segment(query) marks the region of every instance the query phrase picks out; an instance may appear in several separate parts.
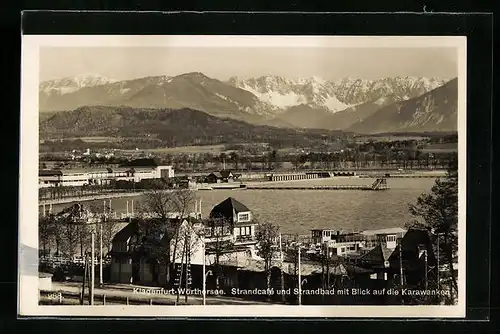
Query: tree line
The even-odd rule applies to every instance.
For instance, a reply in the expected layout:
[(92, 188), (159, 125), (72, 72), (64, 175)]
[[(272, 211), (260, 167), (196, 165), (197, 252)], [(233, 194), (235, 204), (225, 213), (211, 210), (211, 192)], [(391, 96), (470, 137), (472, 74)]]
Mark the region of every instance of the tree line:
[[(117, 222), (111, 219), (112, 211), (110, 207), (104, 204), (101, 209), (94, 205), (85, 208), (80, 204), (76, 204), (57, 213), (49, 212), (42, 212), (39, 216), (39, 246), (42, 256), (49, 256), (51, 255), (72, 260), (75, 255), (85, 256), (90, 250), (91, 244), (91, 234), (96, 232), (99, 236), (102, 230), (103, 247), (106, 255), (111, 249), (111, 241), (119, 226)], [(88, 217), (94, 217), (93, 221)]]

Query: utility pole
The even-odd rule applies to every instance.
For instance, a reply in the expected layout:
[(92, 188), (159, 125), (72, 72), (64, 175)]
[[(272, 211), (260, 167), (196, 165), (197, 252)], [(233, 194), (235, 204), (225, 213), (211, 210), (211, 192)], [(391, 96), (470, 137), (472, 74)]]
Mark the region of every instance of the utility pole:
[(191, 271), (190, 264), (191, 260), (190, 251), (190, 237), (186, 236), (186, 274), (185, 293), (185, 301), (187, 305), (188, 297), (188, 290), (190, 285), (191, 275)]
[(425, 251), (425, 256), (424, 254), (425, 258), (424, 258), (425, 260), (425, 288), (427, 291), (428, 287), (428, 259), (427, 248)]
[(328, 244), (327, 242), (326, 247), (326, 276), (327, 274), (326, 280), (327, 284), (326, 288), (329, 289), (330, 283), (330, 260)]
[(401, 288), (404, 284), (403, 271), (403, 267), (402, 250), (401, 241), (400, 241), (399, 245), (399, 249), (400, 267), (400, 282)]
[[(100, 276), (99, 279), (99, 283), (102, 288), (103, 285), (103, 263), (102, 265), (103, 259), (103, 224), (105, 220), (106, 215), (105, 214), (106, 205), (106, 201), (104, 201), (104, 212), (103, 217), (100, 223), (100, 250), (99, 269)], [(111, 199), (110, 202), (111, 204)]]
[(301, 305), (301, 287), (302, 283), (301, 276), (301, 256), (300, 245), (298, 245), (298, 304)]
[(86, 278), (88, 274), (88, 253), (86, 253), (85, 256), (84, 269), (84, 273), (82, 283), (82, 291), (80, 301), (80, 305), (84, 305), (85, 287), (86, 282)]
[(202, 252), (203, 256), (202, 278), (203, 282), (202, 287), (203, 305), (206, 305), (206, 249), (205, 238), (206, 237), (202, 236), (203, 240), (202, 239), (203, 253)]
[(321, 254), (321, 258), (322, 276), (322, 288), (325, 289), (325, 261), (326, 253), (325, 248), (326, 250), (326, 245), (324, 242), (322, 245)]
[(280, 269), (281, 277), (280, 276), (281, 284), (281, 288), (282, 292), (281, 294), (283, 303), (285, 301), (284, 286), (284, 278), (283, 267), (284, 261), (282, 247), (282, 236), (280, 232), (279, 237), (279, 245), (280, 253), (281, 271)]
[[(402, 240), (400, 240), (399, 245), (399, 256), (400, 262), (399, 260), (400, 270), (400, 281), (401, 289), (402, 289), (404, 284), (403, 271), (403, 267), (402, 250)], [(401, 299), (401, 303), (404, 304), (404, 299), (402, 295)]]
[(440, 287), (440, 252), (440, 236), (438, 232), (437, 237), (437, 287), (438, 291)]
[(94, 296), (95, 276), (95, 232), (92, 232), (91, 237), (91, 277), (90, 298), (90, 305), (94, 305)]

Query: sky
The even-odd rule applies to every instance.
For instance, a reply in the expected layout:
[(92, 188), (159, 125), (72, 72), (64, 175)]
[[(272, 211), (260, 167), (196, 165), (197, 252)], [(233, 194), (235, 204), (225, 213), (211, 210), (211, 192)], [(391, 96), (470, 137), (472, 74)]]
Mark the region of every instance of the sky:
[(333, 81), (346, 77), (368, 79), (376, 79), (389, 76), (437, 77), (450, 80), (458, 75), (457, 49), (449, 47), (411, 48), (351, 48), (329, 47), (325, 48), (313, 47), (208, 47), (201, 48), (192, 47), (41, 47), (39, 68), (41, 81), (88, 74), (98, 74), (116, 80), (122, 80), (159, 75), (173, 76), (189, 72), (201, 72), (210, 77), (225, 81), (232, 76), (244, 78), (272, 75), (295, 78), (316, 76)]

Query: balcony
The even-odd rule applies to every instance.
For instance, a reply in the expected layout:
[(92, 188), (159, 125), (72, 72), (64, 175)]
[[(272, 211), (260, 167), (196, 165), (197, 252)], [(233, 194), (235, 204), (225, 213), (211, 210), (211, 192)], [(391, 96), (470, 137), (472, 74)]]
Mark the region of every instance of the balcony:
[(240, 235), (235, 237), (235, 243), (251, 243), (256, 241), (253, 235)]

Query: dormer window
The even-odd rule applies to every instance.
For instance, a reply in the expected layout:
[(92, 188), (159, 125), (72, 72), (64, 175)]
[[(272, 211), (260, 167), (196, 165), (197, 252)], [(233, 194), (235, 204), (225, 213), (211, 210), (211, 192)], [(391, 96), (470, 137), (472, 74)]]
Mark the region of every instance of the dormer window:
[(250, 221), (250, 214), (248, 213), (239, 213), (238, 216), (238, 221), (241, 222), (246, 222)]

